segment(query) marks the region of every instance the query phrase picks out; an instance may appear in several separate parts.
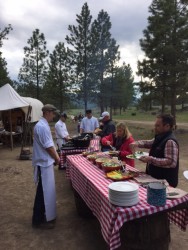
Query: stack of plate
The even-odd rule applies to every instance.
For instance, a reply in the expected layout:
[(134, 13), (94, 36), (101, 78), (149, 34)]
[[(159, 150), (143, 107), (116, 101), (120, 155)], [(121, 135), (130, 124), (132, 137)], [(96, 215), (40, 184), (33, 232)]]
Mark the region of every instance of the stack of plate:
[(131, 206), (135, 205), (139, 202), (138, 193), (139, 187), (137, 184), (129, 182), (112, 182), (114, 183), (110, 183), (108, 187), (109, 187), (109, 200), (112, 204), (120, 206)]

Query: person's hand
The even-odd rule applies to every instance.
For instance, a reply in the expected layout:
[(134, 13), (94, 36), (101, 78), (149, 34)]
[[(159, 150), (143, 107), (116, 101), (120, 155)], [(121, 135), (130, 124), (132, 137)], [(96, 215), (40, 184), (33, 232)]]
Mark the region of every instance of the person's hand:
[(54, 165), (59, 165), (60, 161), (60, 159), (59, 155), (57, 155), (55, 161)]
[(138, 142), (135, 141), (135, 142), (129, 144), (130, 150), (131, 148), (132, 153), (136, 153), (135, 152), (138, 147)]
[(151, 162), (151, 156), (142, 156), (138, 159), (141, 161), (145, 163), (147, 163)]
[(107, 146), (111, 145), (111, 142), (110, 141), (106, 141), (106, 145), (109, 145)]
[(94, 132), (94, 133), (98, 135), (102, 130), (100, 128), (96, 128)]

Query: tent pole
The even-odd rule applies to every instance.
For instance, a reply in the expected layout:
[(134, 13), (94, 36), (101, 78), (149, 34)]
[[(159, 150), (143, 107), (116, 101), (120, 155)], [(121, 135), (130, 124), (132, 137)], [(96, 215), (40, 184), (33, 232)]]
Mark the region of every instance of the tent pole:
[(30, 117), (32, 108), (33, 107), (29, 105), (27, 115), (25, 121), (25, 125), (23, 133), (22, 142), (20, 156), (20, 160), (22, 155), (23, 149), (24, 145), (25, 146), (27, 139), (28, 129), (29, 125), (28, 125), (29, 123), (28, 122), (30, 121)]
[(13, 150), (13, 142), (12, 129), (12, 123), (11, 114), (11, 110), (9, 110), (9, 117), (10, 131), (10, 138), (11, 146), (11, 150)]

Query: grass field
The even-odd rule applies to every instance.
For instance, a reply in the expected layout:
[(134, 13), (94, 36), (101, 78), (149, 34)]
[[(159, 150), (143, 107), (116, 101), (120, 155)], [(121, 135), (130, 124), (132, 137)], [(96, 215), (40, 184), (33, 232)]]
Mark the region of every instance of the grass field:
[[(118, 109), (114, 112), (112, 112), (112, 119), (115, 120), (126, 120), (145, 121), (154, 121), (156, 116), (158, 113), (159, 112), (155, 110), (153, 111), (149, 111), (135, 110), (137, 109), (133, 107), (128, 109), (124, 112), (122, 110), (121, 115)], [(179, 122), (184, 122), (184, 123), (188, 122), (188, 111), (182, 111), (178, 109), (176, 115), (176, 121)], [(72, 109), (67, 111), (67, 113), (70, 115), (77, 115), (81, 112), (83, 114), (84, 114), (84, 110), (78, 109)], [(97, 109), (93, 109), (93, 116), (98, 117), (100, 117), (100, 111)], [(166, 113), (170, 113), (169, 109), (168, 111), (167, 109)], [(108, 110), (107, 110), (108, 112), (110, 111)]]

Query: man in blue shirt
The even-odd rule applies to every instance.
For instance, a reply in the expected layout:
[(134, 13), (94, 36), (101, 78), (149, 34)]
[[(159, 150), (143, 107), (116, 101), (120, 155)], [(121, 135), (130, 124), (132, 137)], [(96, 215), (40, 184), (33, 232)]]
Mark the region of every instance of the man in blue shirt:
[(97, 118), (92, 116), (92, 110), (86, 110), (86, 115), (82, 120), (80, 126), (80, 131), (81, 135), (83, 133), (94, 133), (95, 129), (99, 128), (99, 123)]

